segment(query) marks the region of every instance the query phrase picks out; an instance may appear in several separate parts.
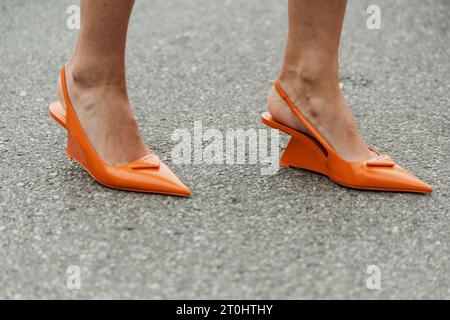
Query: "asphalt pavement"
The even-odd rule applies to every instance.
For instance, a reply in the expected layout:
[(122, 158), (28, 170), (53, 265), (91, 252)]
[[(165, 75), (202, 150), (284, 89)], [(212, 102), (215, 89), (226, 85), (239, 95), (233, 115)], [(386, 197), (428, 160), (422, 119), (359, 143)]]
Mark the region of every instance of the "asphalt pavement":
[[(263, 129), (258, 116), (266, 109), (265, 98), (280, 65), (287, 28), (287, 1), (203, 0), (188, 1), (172, 0), (137, 1), (130, 26), (127, 53), (128, 89), (141, 130), (147, 143), (194, 192), (190, 199), (118, 191), (105, 188), (93, 181), (85, 171), (65, 157), (65, 133), (48, 116), (47, 105), (54, 100), (58, 69), (67, 59), (76, 41), (77, 31), (67, 27), (67, 8), (77, 1), (37, 1), (15, 0), (0, 3), (0, 165), (0, 298), (15, 299), (147, 298), (152, 299), (305, 299), (309, 298), (414, 299), (450, 298), (450, 204), (449, 200), (450, 74), (450, 2), (445, 0), (349, 1), (341, 48), (341, 77), (344, 92), (366, 141), (432, 185), (435, 191), (430, 195), (361, 191), (340, 187), (323, 176), (295, 169), (283, 169), (272, 175), (261, 175), (262, 164), (176, 164), (171, 155), (175, 143), (171, 138), (176, 129), (194, 130), (194, 121), (201, 121), (203, 128), (219, 129), (223, 134), (232, 129)], [(381, 30), (368, 30), (366, 9), (371, 3), (380, 7)], [(373, 277), (378, 275), (380, 287), (373, 286)], [(287, 140), (283, 135), (280, 144), (283, 148)]]

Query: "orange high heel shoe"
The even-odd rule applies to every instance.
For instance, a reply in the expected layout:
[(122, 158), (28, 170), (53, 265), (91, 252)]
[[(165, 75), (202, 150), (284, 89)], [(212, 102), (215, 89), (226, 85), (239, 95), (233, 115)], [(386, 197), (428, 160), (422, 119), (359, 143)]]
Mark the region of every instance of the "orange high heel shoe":
[(312, 135), (312, 136), (299, 132), (276, 121), (269, 112), (264, 112), (261, 117), (263, 123), (271, 127), (282, 131), (292, 136), (280, 160), (280, 167), (295, 167), (309, 170), (320, 173), (327, 176), (336, 183), (350, 188), (387, 191), (426, 193), (432, 192), (432, 187), (427, 184), (406, 170), (396, 164), (389, 156), (381, 154), (370, 147), (368, 148), (379, 156), (365, 161), (357, 162), (350, 162), (343, 159), (320, 134), (295, 105), (281, 87), (277, 80), (274, 85), (277, 91), (288, 105), (296, 117), (302, 122)]
[(126, 165), (116, 166), (111, 165), (103, 161), (92, 146), (83, 130), (68, 96), (64, 66), (61, 70), (61, 79), (66, 111), (59, 101), (52, 103), (49, 107), (49, 111), (52, 118), (63, 127), (66, 128), (68, 133), (66, 153), (69, 159), (73, 159), (79, 163), (96, 181), (110, 188), (140, 192), (166, 194), (181, 196), (188, 196), (192, 193), (159, 158), (154, 154), (148, 154)]

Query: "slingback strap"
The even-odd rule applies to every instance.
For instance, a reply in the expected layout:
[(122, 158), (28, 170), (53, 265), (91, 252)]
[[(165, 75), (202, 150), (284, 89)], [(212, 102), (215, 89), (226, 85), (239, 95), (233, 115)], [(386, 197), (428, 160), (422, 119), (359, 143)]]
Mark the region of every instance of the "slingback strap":
[[(132, 169), (138, 170), (141, 169), (156, 169), (160, 167), (160, 161), (159, 157), (155, 154), (151, 153), (140, 158), (124, 166), (128, 166)], [(61, 79), (62, 88), (64, 99), (66, 106), (66, 112), (74, 112), (74, 116), (77, 117), (74, 111), (69, 97), (66, 80), (65, 73), (65, 64), (61, 69), (60, 73)], [(86, 137), (88, 145), (100, 160), (101, 158), (97, 153), (95, 149), (93, 148), (84, 132), (82, 133)], [(83, 130), (80, 123), (79, 125), (81, 131)], [(78, 124), (79, 122), (77, 118)]]
[(327, 152), (334, 151), (330, 144), (325, 140), (314, 126), (302, 113), (292, 100), (291, 100), (287, 94), (282, 88), (278, 80), (276, 80), (274, 84), (275, 88), (279, 94), (288, 105), (294, 114), (305, 126), (313, 136), (313, 137), (317, 139), (327, 151)]
[[(328, 154), (333, 154), (337, 157), (341, 158), (328, 142), (322, 136), (314, 126), (303, 114), (282, 88), (278, 80), (276, 80), (274, 84), (275, 88), (279, 94), (288, 105), (296, 117), (302, 122), (312, 135), (323, 147), (327, 150)], [(378, 156), (372, 159), (366, 161), (366, 165), (370, 166), (379, 167), (393, 167), (395, 164), (393, 160), (387, 155), (382, 155), (377, 151), (369, 147), (369, 150), (375, 152)]]
[(63, 94), (64, 100), (65, 100), (66, 108), (67, 108), (69, 104), (71, 108), (72, 106), (68, 93), (67, 85), (66, 81), (65, 72), (65, 66), (64, 64), (60, 71), (61, 82)]

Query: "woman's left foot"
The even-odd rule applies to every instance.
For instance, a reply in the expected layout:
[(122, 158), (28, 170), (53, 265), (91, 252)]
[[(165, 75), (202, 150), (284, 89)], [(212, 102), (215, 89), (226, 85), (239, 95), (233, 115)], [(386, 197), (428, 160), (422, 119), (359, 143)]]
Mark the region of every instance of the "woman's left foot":
[[(280, 78), (280, 84), (286, 91), (300, 111), (305, 115), (314, 126), (333, 147), (342, 158), (348, 161), (354, 162), (367, 160), (376, 156), (376, 154), (370, 151), (364, 140), (359, 132), (350, 110), (340, 90), (338, 83), (333, 86), (330, 79), (318, 79), (314, 81), (304, 81), (301, 76), (289, 79)], [(268, 95), (268, 110), (273, 117), (279, 122), (291, 128), (304, 133), (308, 133), (307, 129), (294, 114), (286, 103), (276, 90), (272, 88)]]

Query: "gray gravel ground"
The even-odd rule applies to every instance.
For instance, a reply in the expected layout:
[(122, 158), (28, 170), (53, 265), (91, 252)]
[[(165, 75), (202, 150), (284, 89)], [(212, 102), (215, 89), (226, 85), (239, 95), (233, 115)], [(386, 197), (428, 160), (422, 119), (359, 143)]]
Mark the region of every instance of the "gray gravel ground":
[[(450, 1), (425, 1), (375, 1), (381, 8), (382, 30), (367, 30), (366, 25), (366, 7), (374, 1), (350, 1), (346, 19), (341, 56), (342, 79), (345, 93), (366, 139), (371, 145), (392, 155), (396, 161), (429, 182), (436, 190), (430, 195), (421, 195), (355, 191), (340, 187), (319, 175), (292, 169), (281, 170), (273, 176), (260, 175), (261, 165), (175, 165), (170, 155), (174, 144), (170, 137), (177, 127), (192, 130), (194, 120), (202, 120), (203, 126), (223, 130), (233, 128), (260, 128), (259, 115), (265, 108), (265, 96), (280, 64), (286, 32), (286, 1), (250, 1), (172, 0), (138, 1), (131, 22), (127, 55), (129, 91), (145, 140), (194, 192), (190, 199), (115, 191), (100, 186), (64, 154), (65, 134), (47, 115), (47, 104), (54, 100), (57, 71), (69, 56), (78, 32), (66, 27), (68, 1), (35, 1), (15, 0), (0, 3), (0, 83), (1, 87), (0, 168), (0, 298), (193, 298), (357, 298), (450, 298), (449, 138), (450, 70)], [(66, 287), (67, 269), (71, 264), (81, 267), (81, 290), (70, 290)], [(368, 265), (377, 265), (381, 271), (381, 290), (369, 290), (366, 285)]]

